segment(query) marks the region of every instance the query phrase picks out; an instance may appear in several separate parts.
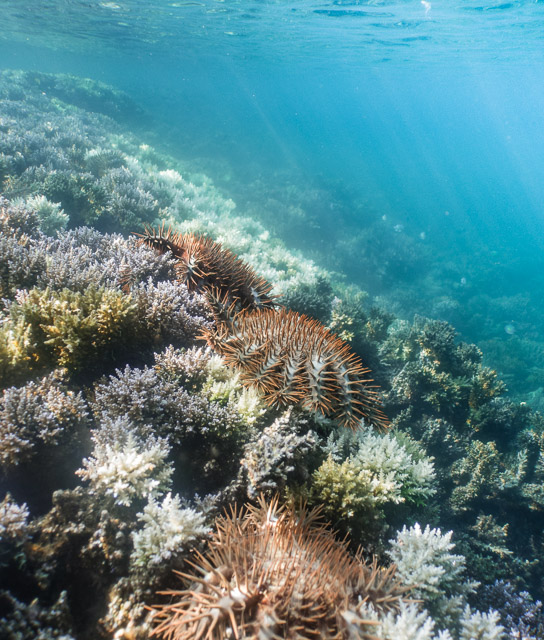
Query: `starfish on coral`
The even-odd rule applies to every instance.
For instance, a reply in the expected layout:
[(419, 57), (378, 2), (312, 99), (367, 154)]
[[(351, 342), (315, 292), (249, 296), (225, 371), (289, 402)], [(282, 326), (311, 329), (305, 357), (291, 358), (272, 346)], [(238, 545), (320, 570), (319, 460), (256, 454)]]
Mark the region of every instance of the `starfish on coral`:
[(270, 294), (273, 287), (230, 251), (207, 237), (191, 234), (175, 233), (163, 224), (157, 229), (147, 228), (139, 241), (162, 254), (169, 252), (176, 260), (177, 278), (191, 290), (205, 293), (215, 320), (215, 328), (209, 330), (202, 336), (215, 351), (224, 358), (226, 364), (238, 370), (245, 385), (258, 388), (270, 406), (279, 408), (296, 404), (336, 420), (341, 424), (355, 429), (363, 419), (381, 430), (389, 425), (381, 409), (376, 387), (368, 376), (370, 371), (345, 342), (325, 328), (320, 322), (305, 315), (279, 308)]
[(320, 322), (305, 315), (283, 309), (265, 309), (239, 313), (232, 319), (217, 324), (216, 328), (207, 330), (203, 336), (214, 350), (224, 358), (225, 363), (240, 372), (243, 384), (257, 388), (263, 395), (268, 404), (277, 408), (298, 404), (307, 409), (328, 416), (346, 426), (356, 428), (363, 419), (381, 430), (388, 426), (387, 418), (381, 410), (376, 387), (368, 376), (370, 371), (346, 343), (324, 327)]
[(376, 623), (365, 616), (365, 608), (370, 605), (376, 612), (396, 611), (409, 590), (396, 582), (394, 565), (384, 570), (375, 563), (366, 564), (359, 554), (351, 556), (345, 542), (338, 542), (330, 529), (320, 521), (320, 508), (309, 511), (303, 508), (297, 513), (292, 506), (280, 506), (276, 498), (268, 504), (262, 496), (257, 506), (248, 506), (240, 511), (233, 508), (230, 514), (219, 517), (206, 554), (198, 554), (192, 563), (195, 573), (177, 573), (188, 584), (186, 589), (162, 593), (170, 598), (170, 603), (154, 607), (154, 635), (160, 635), (166, 640), (222, 640), (227, 637), (254, 639), (260, 638), (297, 640), (308, 639), (340, 640), (355, 637), (372, 637), (371, 630)]
[(250, 266), (241, 260), (232, 252), (206, 236), (192, 234), (174, 233), (171, 228), (166, 229), (164, 224), (156, 229), (146, 227), (143, 234), (137, 234), (141, 243), (154, 249), (161, 254), (170, 252), (176, 260), (176, 272), (178, 280), (186, 285), (190, 291), (209, 293), (213, 292), (216, 298), (223, 300), (227, 307), (234, 304), (237, 310), (273, 306), (275, 297), (270, 295), (272, 287), (265, 279), (257, 275)]

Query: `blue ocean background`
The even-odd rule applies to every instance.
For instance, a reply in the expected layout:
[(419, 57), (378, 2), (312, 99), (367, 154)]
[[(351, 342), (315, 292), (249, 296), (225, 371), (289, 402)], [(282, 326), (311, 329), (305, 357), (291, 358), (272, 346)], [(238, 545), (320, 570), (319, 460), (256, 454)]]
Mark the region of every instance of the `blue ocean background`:
[(544, 82), (544, 5), (536, 0), (505, 2), (475, 0), (333, 1), (165, 1), (1, 0), (0, 67), (73, 74), (103, 81), (127, 92), (147, 113), (145, 121), (131, 125), (147, 141), (210, 177), (225, 195), (232, 197), (241, 212), (259, 217), (291, 247), (299, 248), (347, 284), (354, 283), (378, 297), (398, 315), (411, 319), (415, 313), (451, 321), (462, 337), (480, 344), (487, 362), (499, 371), (512, 393), (540, 408), (544, 405), (543, 252)]

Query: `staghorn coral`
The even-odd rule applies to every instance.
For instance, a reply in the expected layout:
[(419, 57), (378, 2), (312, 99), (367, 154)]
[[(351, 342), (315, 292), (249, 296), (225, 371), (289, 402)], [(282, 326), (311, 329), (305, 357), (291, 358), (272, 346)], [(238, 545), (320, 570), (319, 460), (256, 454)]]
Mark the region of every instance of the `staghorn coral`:
[(366, 611), (370, 619), (376, 620), (377, 625), (374, 632), (378, 640), (454, 640), (505, 640), (503, 627), (498, 623), (499, 615), (495, 610), (487, 613), (475, 612), (467, 605), (456, 622), (456, 630), (441, 630), (435, 635), (436, 622), (425, 610), (421, 611), (416, 603), (408, 603), (400, 602), (400, 612), (391, 612), (381, 619), (370, 607), (366, 607)]
[(39, 246), (41, 235), (38, 229), (38, 217), (36, 212), (28, 210), (21, 204), (17, 205), (0, 196), (0, 297), (12, 299), (17, 289), (31, 287), (35, 285), (40, 275), (46, 269), (46, 257)]
[(182, 573), (178, 574), (190, 584), (186, 590), (165, 592), (174, 600), (169, 604), (155, 606), (155, 634), (173, 640), (221, 639), (233, 635), (238, 638), (343, 638), (358, 637), (375, 624), (361, 615), (364, 603), (370, 603), (381, 612), (395, 611), (408, 590), (396, 584), (394, 567), (382, 570), (375, 561), (370, 565), (365, 564), (360, 556), (350, 557), (345, 543), (337, 541), (332, 533), (319, 519), (319, 510), (308, 511), (304, 508), (297, 514), (293, 507), (279, 506), (277, 498), (268, 503), (261, 497), (257, 506), (249, 506), (239, 512), (234, 508), (230, 514), (219, 517), (206, 554), (197, 554), (192, 566), (204, 577)]
[(234, 304), (238, 310), (273, 306), (273, 299), (270, 295), (272, 287), (265, 279), (259, 276), (245, 263), (237, 258), (235, 254), (210, 238), (202, 235), (175, 233), (163, 224), (157, 230), (146, 227), (144, 234), (137, 234), (141, 239), (141, 243), (155, 249), (161, 254), (170, 252), (177, 259), (176, 270), (178, 280), (187, 285), (190, 291), (213, 292), (216, 299), (227, 309)]
[(316, 318), (325, 324), (331, 315), (331, 304), (333, 304), (333, 290), (330, 281), (323, 276), (318, 276), (316, 283), (301, 283), (298, 287), (290, 289), (282, 298), (282, 303), (285, 307), (294, 311), (306, 314)]
[(292, 311), (268, 309), (264, 308), (250, 313), (239, 313), (233, 320), (219, 324), (216, 329), (204, 331), (204, 336), (212, 348), (224, 358), (226, 364), (240, 371), (242, 384), (255, 387), (264, 394), (266, 401), (270, 406), (283, 407), (299, 403), (303, 408), (326, 415), (346, 426), (356, 428), (363, 418), (378, 428), (387, 428), (387, 420), (380, 408), (377, 391), (359, 357), (350, 350), (349, 346), (322, 325), (318, 321)]
[(420, 611), (417, 605), (413, 603), (408, 604), (401, 602), (399, 614), (390, 613), (381, 620), (376, 613), (371, 610), (367, 612), (370, 618), (375, 620), (378, 624), (376, 631), (380, 640), (452, 640), (451, 635), (447, 632), (434, 635), (435, 623), (426, 611)]
[(382, 344), (380, 352), (384, 361), (396, 369), (387, 398), (388, 403), (401, 407), (411, 404), (424, 414), (432, 413), (444, 419), (468, 426), (470, 414), (504, 392), (504, 384), (498, 380), (495, 372), (481, 365), (482, 353), (476, 346), (463, 343), (455, 344), (455, 330), (448, 323), (416, 317), (413, 326), (404, 321), (396, 321), (390, 326), (387, 339)]
[(39, 218), (37, 213), (27, 208), (20, 202), (17, 206), (4, 197), (0, 195), (0, 229), (2, 236), (15, 238), (23, 246), (27, 244), (30, 239), (35, 239), (40, 237), (39, 228)]
[(390, 554), (397, 566), (397, 570), (403, 581), (409, 584), (417, 585), (417, 594), (422, 597), (439, 596), (446, 589), (450, 591), (456, 589), (465, 567), (464, 557), (450, 553), (455, 546), (451, 541), (452, 531), (442, 534), (440, 529), (431, 529), (428, 524), (423, 531), (417, 522), (412, 528), (405, 527), (398, 533), (396, 539), (391, 541), (392, 547)]
[(34, 372), (39, 372), (49, 367), (63, 367), (71, 375), (87, 376), (102, 370), (109, 364), (126, 361), (131, 357), (141, 357), (154, 346), (171, 343), (181, 346), (192, 342), (196, 336), (208, 323), (205, 318), (206, 309), (202, 300), (177, 283), (162, 282), (155, 285), (150, 277), (147, 282), (141, 283), (128, 294), (116, 289), (91, 285), (81, 292), (64, 289), (57, 292), (49, 288), (43, 289), (18, 290), (14, 300), (7, 304), (0, 326), (0, 337), (4, 338), (0, 345), (0, 383), (26, 379)]
[(499, 613), (496, 611), (490, 611), (487, 613), (477, 611), (473, 612), (468, 604), (466, 606), (460, 621), (461, 625), (459, 636), (459, 640), (504, 640), (504, 628), (499, 623)]

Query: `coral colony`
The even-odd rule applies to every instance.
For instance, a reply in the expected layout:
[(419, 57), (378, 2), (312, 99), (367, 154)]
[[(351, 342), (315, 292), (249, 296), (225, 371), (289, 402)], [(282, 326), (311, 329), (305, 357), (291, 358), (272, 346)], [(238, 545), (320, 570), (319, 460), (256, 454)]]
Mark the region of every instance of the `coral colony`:
[[(127, 97), (101, 84), (68, 76), (7, 71), (0, 73), (0, 289), (0, 637), (16, 640), (276, 639), (395, 640), (498, 640), (543, 638), (544, 486), (544, 420), (540, 414), (504, 396), (505, 385), (483, 362), (478, 347), (458, 341), (450, 324), (422, 318), (404, 321), (270, 236), (263, 223), (242, 214), (205, 178), (157, 152), (121, 126), (142, 116)], [(379, 273), (381, 256), (359, 256), (371, 272)], [(387, 241), (402, 249), (404, 234), (393, 233)]]

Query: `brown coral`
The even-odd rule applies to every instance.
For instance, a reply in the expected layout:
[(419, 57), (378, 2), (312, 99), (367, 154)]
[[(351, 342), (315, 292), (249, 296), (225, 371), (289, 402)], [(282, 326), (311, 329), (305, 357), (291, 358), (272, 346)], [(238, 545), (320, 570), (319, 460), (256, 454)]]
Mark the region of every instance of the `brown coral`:
[(215, 298), (223, 301), (227, 308), (234, 304), (236, 310), (273, 306), (275, 297), (270, 295), (272, 287), (265, 279), (259, 276), (233, 253), (208, 237), (191, 234), (175, 233), (163, 224), (157, 229), (146, 227), (144, 234), (134, 234), (141, 238), (140, 242), (162, 254), (169, 252), (177, 259), (176, 269), (178, 280), (188, 286), (189, 290), (207, 293), (213, 292)]
[(224, 358), (226, 364), (241, 372), (241, 381), (247, 386), (256, 387), (264, 396), (269, 405), (276, 407), (300, 404), (305, 408), (333, 418), (343, 425), (355, 428), (359, 426), (362, 418), (380, 429), (387, 427), (387, 419), (381, 410), (376, 387), (368, 376), (370, 372), (345, 342), (329, 331), (318, 321), (301, 314), (283, 309), (262, 309), (247, 313), (239, 313), (232, 319), (218, 324), (216, 329), (208, 330), (204, 336), (212, 348)]
[(338, 542), (332, 532), (319, 520), (319, 509), (308, 511), (303, 508), (298, 515), (292, 507), (280, 507), (276, 498), (268, 505), (262, 497), (258, 506), (232, 512), (219, 518), (206, 555), (198, 554), (193, 564), (195, 571), (202, 576), (178, 573), (189, 584), (187, 589), (165, 592), (171, 599), (171, 603), (154, 607), (154, 633), (168, 640), (222, 640), (226, 637), (245, 638), (293, 639), (318, 638), (339, 640), (351, 637), (372, 637), (372, 622), (364, 617), (364, 606), (368, 604), (378, 611), (385, 612), (396, 609), (408, 590), (398, 585), (394, 577), (395, 568), (381, 569), (375, 561), (370, 565), (363, 562), (359, 554), (351, 557), (344, 542)]

